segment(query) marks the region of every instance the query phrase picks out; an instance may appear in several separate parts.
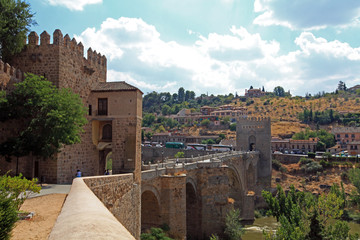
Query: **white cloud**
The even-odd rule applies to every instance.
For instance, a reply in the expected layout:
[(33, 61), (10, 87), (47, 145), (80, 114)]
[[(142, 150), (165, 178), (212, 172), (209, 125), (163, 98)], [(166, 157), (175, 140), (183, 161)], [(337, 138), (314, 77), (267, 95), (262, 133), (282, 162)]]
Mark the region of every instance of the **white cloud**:
[(97, 4), (102, 3), (102, 0), (47, 0), (50, 5), (59, 6), (63, 6), (71, 10), (80, 11), (82, 11), (85, 5)]
[(360, 1), (356, 0), (336, 0), (328, 1), (320, 0), (316, 1), (310, 0), (255, 0), (254, 5), (254, 11), (261, 13), (254, 21), (254, 24), (265, 26), (276, 25), (281, 25), (293, 29), (316, 29), (325, 28), (329, 26), (339, 26), (344, 27), (358, 24), (360, 15)]
[(199, 94), (207, 92), (217, 94), (234, 93), (243, 94), (244, 89), (251, 85), (258, 88), (264, 86), (266, 90), (270, 91), (277, 86), (283, 86), (286, 90), (290, 89), (293, 94), (303, 95), (307, 92), (332, 91), (336, 88), (338, 81), (355, 82), (359, 80), (360, 72), (360, 48), (352, 48), (349, 44), (335, 40), (331, 41), (316, 36), (309, 32), (303, 32), (295, 40), (298, 50), (280, 55), (280, 44), (275, 41), (263, 40), (259, 34), (252, 34), (242, 27), (232, 27), (227, 34), (212, 33), (207, 36), (199, 36), (198, 40), (192, 45), (183, 45), (174, 41), (164, 42), (154, 26), (148, 24), (141, 19), (130, 18), (108, 19), (102, 24), (100, 29), (89, 28), (75, 38), (82, 41), (84, 45), (104, 54), (108, 57), (108, 81), (116, 80), (125, 81), (140, 88), (143, 92), (158, 91), (176, 92), (180, 86)]

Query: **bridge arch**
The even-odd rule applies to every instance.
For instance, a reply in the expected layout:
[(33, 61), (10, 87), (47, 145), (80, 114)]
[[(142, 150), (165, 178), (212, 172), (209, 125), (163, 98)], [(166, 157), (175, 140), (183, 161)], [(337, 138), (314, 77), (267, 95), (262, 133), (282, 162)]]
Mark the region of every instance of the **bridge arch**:
[(161, 224), (160, 202), (160, 195), (156, 188), (152, 186), (148, 185), (143, 185), (142, 187), (141, 202), (141, 230), (143, 231), (152, 227), (159, 227)]
[(242, 212), (242, 208), (245, 190), (244, 182), (237, 170), (235, 166), (229, 165), (228, 169), (229, 187), (229, 197), (233, 199), (235, 201), (234, 203), (234, 207), (240, 209)]
[(186, 227), (187, 237), (186, 239), (190, 240), (195, 239), (199, 239), (201, 231), (200, 232), (201, 224), (201, 210), (200, 201), (196, 190), (196, 186), (195, 181), (191, 178), (187, 178), (186, 183)]

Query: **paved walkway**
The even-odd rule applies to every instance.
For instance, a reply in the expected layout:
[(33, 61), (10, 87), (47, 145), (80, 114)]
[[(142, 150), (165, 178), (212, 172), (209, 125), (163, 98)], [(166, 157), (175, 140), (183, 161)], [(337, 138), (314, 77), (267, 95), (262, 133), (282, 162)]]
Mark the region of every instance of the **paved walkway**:
[(71, 186), (71, 184), (44, 184), (43, 183), (42, 188), (39, 194), (32, 194), (28, 197), (31, 198), (45, 195), (57, 193), (68, 194), (70, 190)]

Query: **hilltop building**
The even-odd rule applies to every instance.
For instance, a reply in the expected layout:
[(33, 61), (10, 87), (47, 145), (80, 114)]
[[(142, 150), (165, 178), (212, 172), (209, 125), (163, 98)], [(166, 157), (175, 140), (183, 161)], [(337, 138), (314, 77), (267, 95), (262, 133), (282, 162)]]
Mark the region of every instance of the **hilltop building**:
[[(23, 73), (29, 72), (45, 77), (59, 88), (70, 88), (80, 96), (88, 110), (87, 118), (88, 122), (84, 127), (84, 132), (81, 136), (81, 143), (65, 147), (51, 159), (36, 159), (29, 156), (20, 158), (16, 167), (16, 158), (7, 163), (4, 158), (0, 158), (0, 169), (2, 174), (10, 170), (13, 175), (17, 170), (27, 177), (36, 177), (50, 183), (71, 183), (78, 169), (86, 176), (103, 175), (105, 168), (107, 155), (112, 151), (113, 173), (129, 172), (134, 174), (134, 181), (139, 183), (141, 178), (140, 173), (141, 133), (142, 107), (142, 93), (139, 89), (124, 82), (106, 82), (107, 68), (107, 62), (106, 57), (89, 48), (87, 52), (87, 58), (84, 57), (84, 47), (74, 39), (70, 39), (69, 35), (64, 36), (60, 30), (55, 30), (53, 34), (53, 43), (50, 43), (50, 36), (45, 30), (40, 36), (40, 45), (39, 37), (35, 32), (31, 32), (28, 37), (28, 43), (22, 52), (13, 57), (11, 65), (0, 62), (0, 89), (10, 91), (14, 83), (23, 80)], [(0, 122), (0, 142), (5, 140), (11, 133), (12, 126)]]
[(260, 88), (258, 89), (252, 88), (254, 89), (245, 89), (245, 97), (261, 97), (266, 95), (266, 92), (261, 90)]

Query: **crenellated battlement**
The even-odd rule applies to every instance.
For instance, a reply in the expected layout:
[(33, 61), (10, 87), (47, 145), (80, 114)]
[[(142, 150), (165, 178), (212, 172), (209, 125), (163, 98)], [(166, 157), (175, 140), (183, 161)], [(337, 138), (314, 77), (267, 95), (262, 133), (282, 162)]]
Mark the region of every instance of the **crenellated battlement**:
[[(80, 41), (78, 44), (75, 38), (71, 39), (67, 33), (64, 37), (60, 29), (56, 29), (53, 34), (53, 43), (51, 43), (50, 38), (50, 34), (45, 31), (40, 34), (40, 39), (38, 34), (33, 31), (28, 36), (28, 41), (27, 48), (33, 48), (37, 47), (40, 48), (44, 46), (48, 46), (50, 45), (64, 47), (68, 49), (81, 56), (84, 56), (84, 46)], [(106, 68), (107, 60), (105, 56), (98, 53), (90, 48), (87, 51), (87, 60), (89, 64), (96, 65)], [(39, 38), (41, 43), (39, 45)]]
[(4, 63), (1, 59), (0, 62), (0, 89), (2, 89), (9, 88), (7, 87), (9, 83), (13, 83), (22, 81), (24, 78), (24, 73), (19, 69), (14, 68), (16, 67), (11, 66), (7, 63)]
[(253, 122), (251, 123), (257, 123), (270, 122), (270, 117), (241, 117), (237, 119), (238, 122), (242, 123), (246, 122), (247, 123)]

